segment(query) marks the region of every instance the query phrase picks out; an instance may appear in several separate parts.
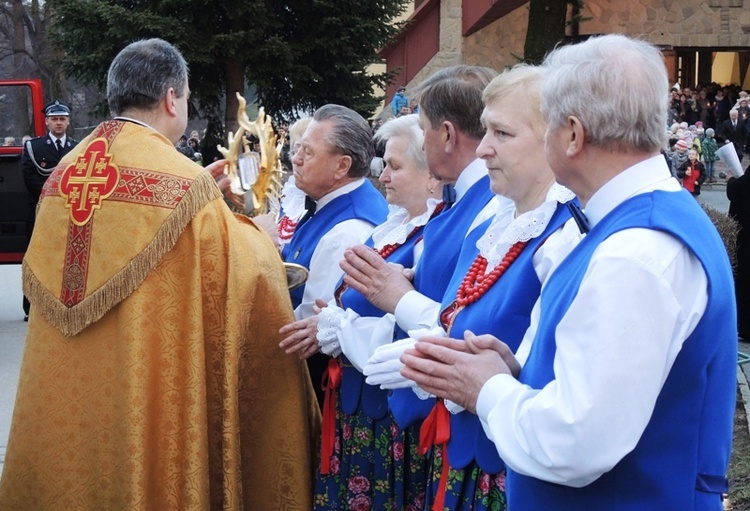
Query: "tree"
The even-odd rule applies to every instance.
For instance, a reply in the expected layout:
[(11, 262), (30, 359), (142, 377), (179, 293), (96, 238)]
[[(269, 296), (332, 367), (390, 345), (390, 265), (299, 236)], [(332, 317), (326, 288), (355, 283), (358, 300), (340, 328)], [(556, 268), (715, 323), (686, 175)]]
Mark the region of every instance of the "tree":
[(39, 0), (6, 0), (0, 3), (0, 70), (3, 76), (10, 78), (40, 78), (48, 98), (67, 99), (67, 93), (60, 63), (46, 36), (46, 27), (48, 16), (48, 4)]
[(405, 8), (409, 0), (359, 0), (355, 2), (342, 2), (338, 0), (144, 0), (48, 0), (52, 6), (54, 42), (64, 51), (63, 64), (70, 75), (86, 83), (95, 83), (103, 89), (108, 66), (119, 50), (134, 40), (151, 37), (161, 37), (176, 45), (183, 53), (190, 66), (192, 97), (204, 115), (213, 116), (224, 106), (226, 128), (236, 130), (237, 101), (234, 92), (244, 92), (247, 83), (256, 85), (260, 104), (275, 117), (295, 118), (300, 110), (310, 110), (329, 102), (336, 102), (351, 107), (367, 117), (373, 112), (377, 100), (372, 97), (372, 86), (387, 79), (385, 75), (368, 76), (365, 71), (368, 65), (379, 60), (376, 51), (394, 36), (399, 28), (393, 21)]
[[(550, 51), (559, 43), (566, 39), (566, 26), (572, 25), (576, 33), (578, 23), (586, 20), (579, 15), (583, 8), (583, 0), (530, 0), (528, 26), (524, 49), (524, 60), (530, 63), (539, 64)], [(571, 20), (567, 20), (568, 5), (572, 6), (572, 13)]]

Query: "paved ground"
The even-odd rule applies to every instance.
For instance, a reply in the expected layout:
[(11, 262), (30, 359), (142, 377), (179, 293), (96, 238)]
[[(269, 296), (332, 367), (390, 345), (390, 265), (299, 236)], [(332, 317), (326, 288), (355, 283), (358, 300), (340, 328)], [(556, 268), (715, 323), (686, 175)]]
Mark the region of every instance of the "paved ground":
[(21, 284), (21, 265), (0, 265), (0, 473), (2, 472), (12, 412), (14, 404), (27, 325), (23, 320)]
[[(27, 323), (23, 322), (21, 284), (21, 265), (0, 265), (0, 474), (3, 465), (16, 391), (26, 331)], [(705, 186), (699, 200), (719, 211), (727, 211), (728, 203), (723, 185)], [(748, 416), (750, 416), (750, 363), (742, 365), (742, 370), (738, 370), (738, 380), (745, 399), (745, 405), (748, 409)], [(744, 351), (750, 355), (750, 343), (743, 346)]]

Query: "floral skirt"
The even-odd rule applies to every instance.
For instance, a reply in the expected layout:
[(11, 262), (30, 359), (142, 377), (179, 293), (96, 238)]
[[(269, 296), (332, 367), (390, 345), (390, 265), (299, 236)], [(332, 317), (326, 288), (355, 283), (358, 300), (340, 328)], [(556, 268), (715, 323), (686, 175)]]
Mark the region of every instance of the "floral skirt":
[(360, 411), (353, 415), (344, 414), (339, 406), (337, 410), (334, 449), (330, 464), (330, 474), (321, 476), (319, 467), (316, 476), (314, 509), (318, 511), (348, 510), (363, 511), (422, 511), (425, 507), (425, 495), (428, 465), (425, 457), (418, 454), (418, 429), (411, 428), (400, 432), (391, 413), (379, 420), (373, 420)]
[[(456, 469), (450, 468), (447, 480), (443, 511), (506, 511), (505, 479), (506, 475), (505, 470), (497, 474), (488, 474), (478, 466), (476, 462), (472, 462), (463, 469)], [(427, 491), (427, 511), (431, 510), (437, 492), (442, 471), (442, 448), (433, 446), (429, 477), (430, 485)]]

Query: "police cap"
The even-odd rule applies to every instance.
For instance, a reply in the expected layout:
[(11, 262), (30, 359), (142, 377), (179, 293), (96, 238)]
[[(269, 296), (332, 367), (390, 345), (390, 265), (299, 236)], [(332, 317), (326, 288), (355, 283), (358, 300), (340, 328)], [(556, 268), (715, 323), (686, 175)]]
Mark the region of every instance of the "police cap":
[(56, 100), (49, 104), (44, 107), (43, 111), (46, 117), (57, 116), (70, 116), (70, 108), (66, 105), (58, 100)]

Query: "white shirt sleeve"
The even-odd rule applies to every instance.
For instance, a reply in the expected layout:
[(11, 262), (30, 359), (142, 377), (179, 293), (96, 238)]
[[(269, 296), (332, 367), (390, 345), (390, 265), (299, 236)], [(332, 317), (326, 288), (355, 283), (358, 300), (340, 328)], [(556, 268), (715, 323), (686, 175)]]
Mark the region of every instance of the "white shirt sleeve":
[[(430, 330), (438, 326), (441, 302), (433, 300), (415, 290), (406, 293), (398, 303), (394, 311), (397, 324), (405, 331), (423, 329)], [(511, 200), (500, 196), (494, 196), (475, 218), (465, 236), (469, 234), (477, 227), (493, 216), (500, 214), (512, 218), (511, 214), (515, 207)], [(421, 256), (421, 246), (419, 255)]]
[(437, 326), (441, 303), (433, 300), (415, 290), (406, 293), (397, 304), (394, 313), (396, 321), (401, 328), (405, 331), (423, 329), (431, 329)]
[[(361, 373), (367, 361), (378, 347), (392, 343), (396, 321), (394, 315), (389, 313), (381, 317), (365, 317), (357, 315), (352, 309), (346, 309), (346, 315), (340, 321), (337, 335), (343, 353)], [(414, 247), (414, 260), (416, 264), (421, 256), (423, 244), (420, 240)]]
[[(356, 369), (361, 372), (376, 349), (380, 346), (392, 343), (395, 320), (392, 314), (387, 314), (382, 317), (348, 317), (339, 325), (338, 336), (343, 353)], [(347, 308), (347, 313), (355, 314)]]
[(313, 308), (316, 299), (321, 297), (326, 303), (332, 299), (337, 285), (343, 274), (339, 264), (346, 249), (365, 242), (372, 233), (374, 226), (368, 222), (360, 219), (349, 219), (336, 225), (321, 238), (312, 255), (309, 271), (309, 278), (306, 285), (302, 301), (294, 312), (296, 320), (304, 319), (313, 315)]
[(650, 419), (658, 396), (684, 341), (692, 332), (703, 314), (707, 303), (707, 277), (696, 257), (676, 239), (662, 232), (640, 229), (628, 229), (612, 235), (597, 248), (574, 301), (556, 329), (555, 380), (535, 391), (507, 375), (497, 375), (486, 383), (478, 396), (477, 413), (489, 438), (494, 442), (501, 457), (517, 472), (545, 481), (576, 487), (588, 485), (608, 471), (635, 447)]

